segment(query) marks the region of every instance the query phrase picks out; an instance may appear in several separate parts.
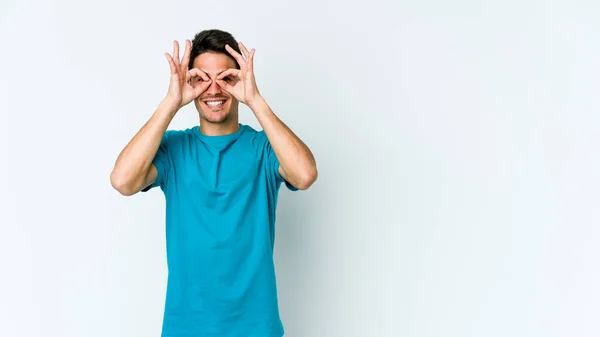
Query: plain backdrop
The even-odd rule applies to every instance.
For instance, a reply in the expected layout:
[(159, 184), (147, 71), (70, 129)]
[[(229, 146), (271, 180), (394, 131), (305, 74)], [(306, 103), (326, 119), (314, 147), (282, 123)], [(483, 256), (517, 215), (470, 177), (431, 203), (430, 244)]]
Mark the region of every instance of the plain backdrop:
[[(600, 246), (599, 175), (600, 6), (598, 1), (473, 1), (339, 1), (68, 1), (2, 0), (0, 7), (0, 196), (0, 336), (22, 337), (45, 336), (75, 337), (160, 336), (166, 283), (164, 224), (164, 197), (160, 189), (126, 198), (111, 188), (109, 176), (119, 152), (149, 118), (168, 89), (169, 67), (163, 53), (172, 51), (172, 41), (190, 39), (202, 29), (224, 29), (255, 50), (255, 73), (260, 91), (276, 113), (311, 147), (317, 159), (320, 177), (309, 191), (280, 193), (275, 252), (281, 315), (288, 337), (504, 337), (509, 336), (576, 337), (600, 336)], [(182, 129), (199, 124), (197, 112), (191, 104), (178, 112), (169, 129)], [(249, 108), (241, 105), (241, 123), (261, 128)]]

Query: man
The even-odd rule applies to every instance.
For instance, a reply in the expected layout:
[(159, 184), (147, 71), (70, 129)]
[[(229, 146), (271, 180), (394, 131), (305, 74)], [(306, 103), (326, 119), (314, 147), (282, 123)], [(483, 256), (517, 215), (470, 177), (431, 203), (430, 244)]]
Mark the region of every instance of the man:
[[(166, 200), (166, 230), (168, 281), (162, 333), (163, 337), (199, 337), (203, 336), (236, 337), (282, 337), (284, 330), (279, 315), (273, 256), (275, 229), (275, 214), (279, 188), (283, 182), (290, 190), (306, 190), (317, 179), (317, 168), (311, 151), (273, 112), (257, 89), (253, 70), (254, 48), (250, 51), (226, 32), (218, 30), (206, 30), (197, 34), (192, 43), (187, 39), (183, 59), (179, 60), (179, 45), (175, 40), (173, 55), (165, 54), (171, 69), (170, 85), (167, 94), (149, 120), (121, 152), (111, 174), (111, 185), (122, 194), (128, 196), (160, 185)], [(183, 130), (167, 130), (168, 125), (179, 109), (193, 101), (199, 114), (199, 125)], [(238, 109), (239, 102), (247, 104), (264, 130), (259, 132), (246, 125), (239, 124)]]

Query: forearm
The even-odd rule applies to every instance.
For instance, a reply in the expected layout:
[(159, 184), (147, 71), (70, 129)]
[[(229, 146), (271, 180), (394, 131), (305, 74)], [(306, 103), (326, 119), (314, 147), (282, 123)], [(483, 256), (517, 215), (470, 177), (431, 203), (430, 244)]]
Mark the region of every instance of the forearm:
[(144, 179), (149, 170), (155, 155), (161, 142), (162, 138), (177, 110), (177, 105), (173, 104), (167, 100), (162, 100), (152, 116), (143, 126), (120, 153), (117, 159), (113, 170), (111, 173), (111, 183), (115, 189), (127, 193), (131, 193), (138, 190), (143, 187)]
[(315, 159), (311, 151), (301, 139), (276, 116), (263, 98), (259, 98), (255, 103), (249, 105), (266, 134), (280, 164), (285, 179), (299, 189), (306, 189), (317, 179), (317, 171)]

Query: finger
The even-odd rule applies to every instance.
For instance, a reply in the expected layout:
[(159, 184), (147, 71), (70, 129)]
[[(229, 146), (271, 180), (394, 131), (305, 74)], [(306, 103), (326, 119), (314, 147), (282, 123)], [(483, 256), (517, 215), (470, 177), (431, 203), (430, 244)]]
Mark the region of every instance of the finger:
[(194, 92), (196, 96), (194, 97), (196, 98), (198, 97), (210, 87), (212, 83), (212, 80), (209, 79), (208, 81), (198, 81), (194, 83), (193, 83), (192, 87)]
[(191, 84), (189, 85), (193, 85), (194, 81), (192, 80), (195, 79), (191, 73), (189, 72), (191, 71), (186, 71), (185, 74), (185, 82)]
[(170, 68), (171, 74), (176, 74), (177, 72), (177, 68), (175, 64), (173, 59), (170, 54), (166, 53), (165, 54), (165, 55), (170, 65)]
[(252, 49), (250, 53), (241, 41), (239, 44), (240, 48), (246, 57), (246, 67), (249, 71), (251, 75), (253, 72), (253, 60), (255, 49)]
[(199, 77), (203, 79), (205, 81), (210, 81), (210, 79), (206, 73), (201, 70), (197, 68), (194, 68), (188, 71), (188, 73), (193, 77)]
[(239, 42), (238, 44), (245, 57), (246, 61), (247, 59), (248, 61), (250, 54), (245, 46), (244, 46), (242, 42)]
[(216, 83), (222, 88), (229, 93), (233, 95), (233, 86), (229, 84), (225, 81), (221, 79), (215, 79)]
[(174, 43), (174, 47), (173, 58), (175, 62), (176, 66), (180, 66), (179, 48), (179, 45), (177, 41), (175, 39)]
[[(213, 83), (206, 73), (197, 68), (194, 68), (187, 72), (189, 78), (185, 81), (188, 81), (192, 87), (197, 97), (203, 92)], [(189, 79), (193, 77), (192, 81)], [(200, 78), (203, 80), (196, 80)]]
[(216, 78), (220, 80), (228, 76), (232, 76), (239, 77), (240, 70), (239, 69), (231, 68), (220, 73)]
[(246, 65), (246, 63), (243, 57), (236, 51), (230, 46), (227, 44), (226, 43), (225, 47), (228, 52), (234, 57), (240, 66), (241, 67)]
[(253, 71), (253, 63), (255, 51), (253, 48), (249, 54), (248, 60), (247, 63), (247, 67), (251, 70), (249, 71)]
[(182, 61), (181, 66), (187, 70), (187, 69), (189, 65), (191, 49), (191, 42), (188, 40), (186, 40), (186, 45), (184, 55)]

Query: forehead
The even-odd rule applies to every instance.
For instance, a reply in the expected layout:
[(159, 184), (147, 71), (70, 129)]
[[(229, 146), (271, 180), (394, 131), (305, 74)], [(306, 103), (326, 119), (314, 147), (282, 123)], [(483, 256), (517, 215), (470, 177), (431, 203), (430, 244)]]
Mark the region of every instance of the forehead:
[(197, 56), (193, 63), (193, 68), (198, 68), (203, 71), (210, 75), (218, 73), (226, 69), (232, 68), (236, 68), (236, 64), (232, 57), (226, 55), (221, 53), (215, 53), (207, 52)]

